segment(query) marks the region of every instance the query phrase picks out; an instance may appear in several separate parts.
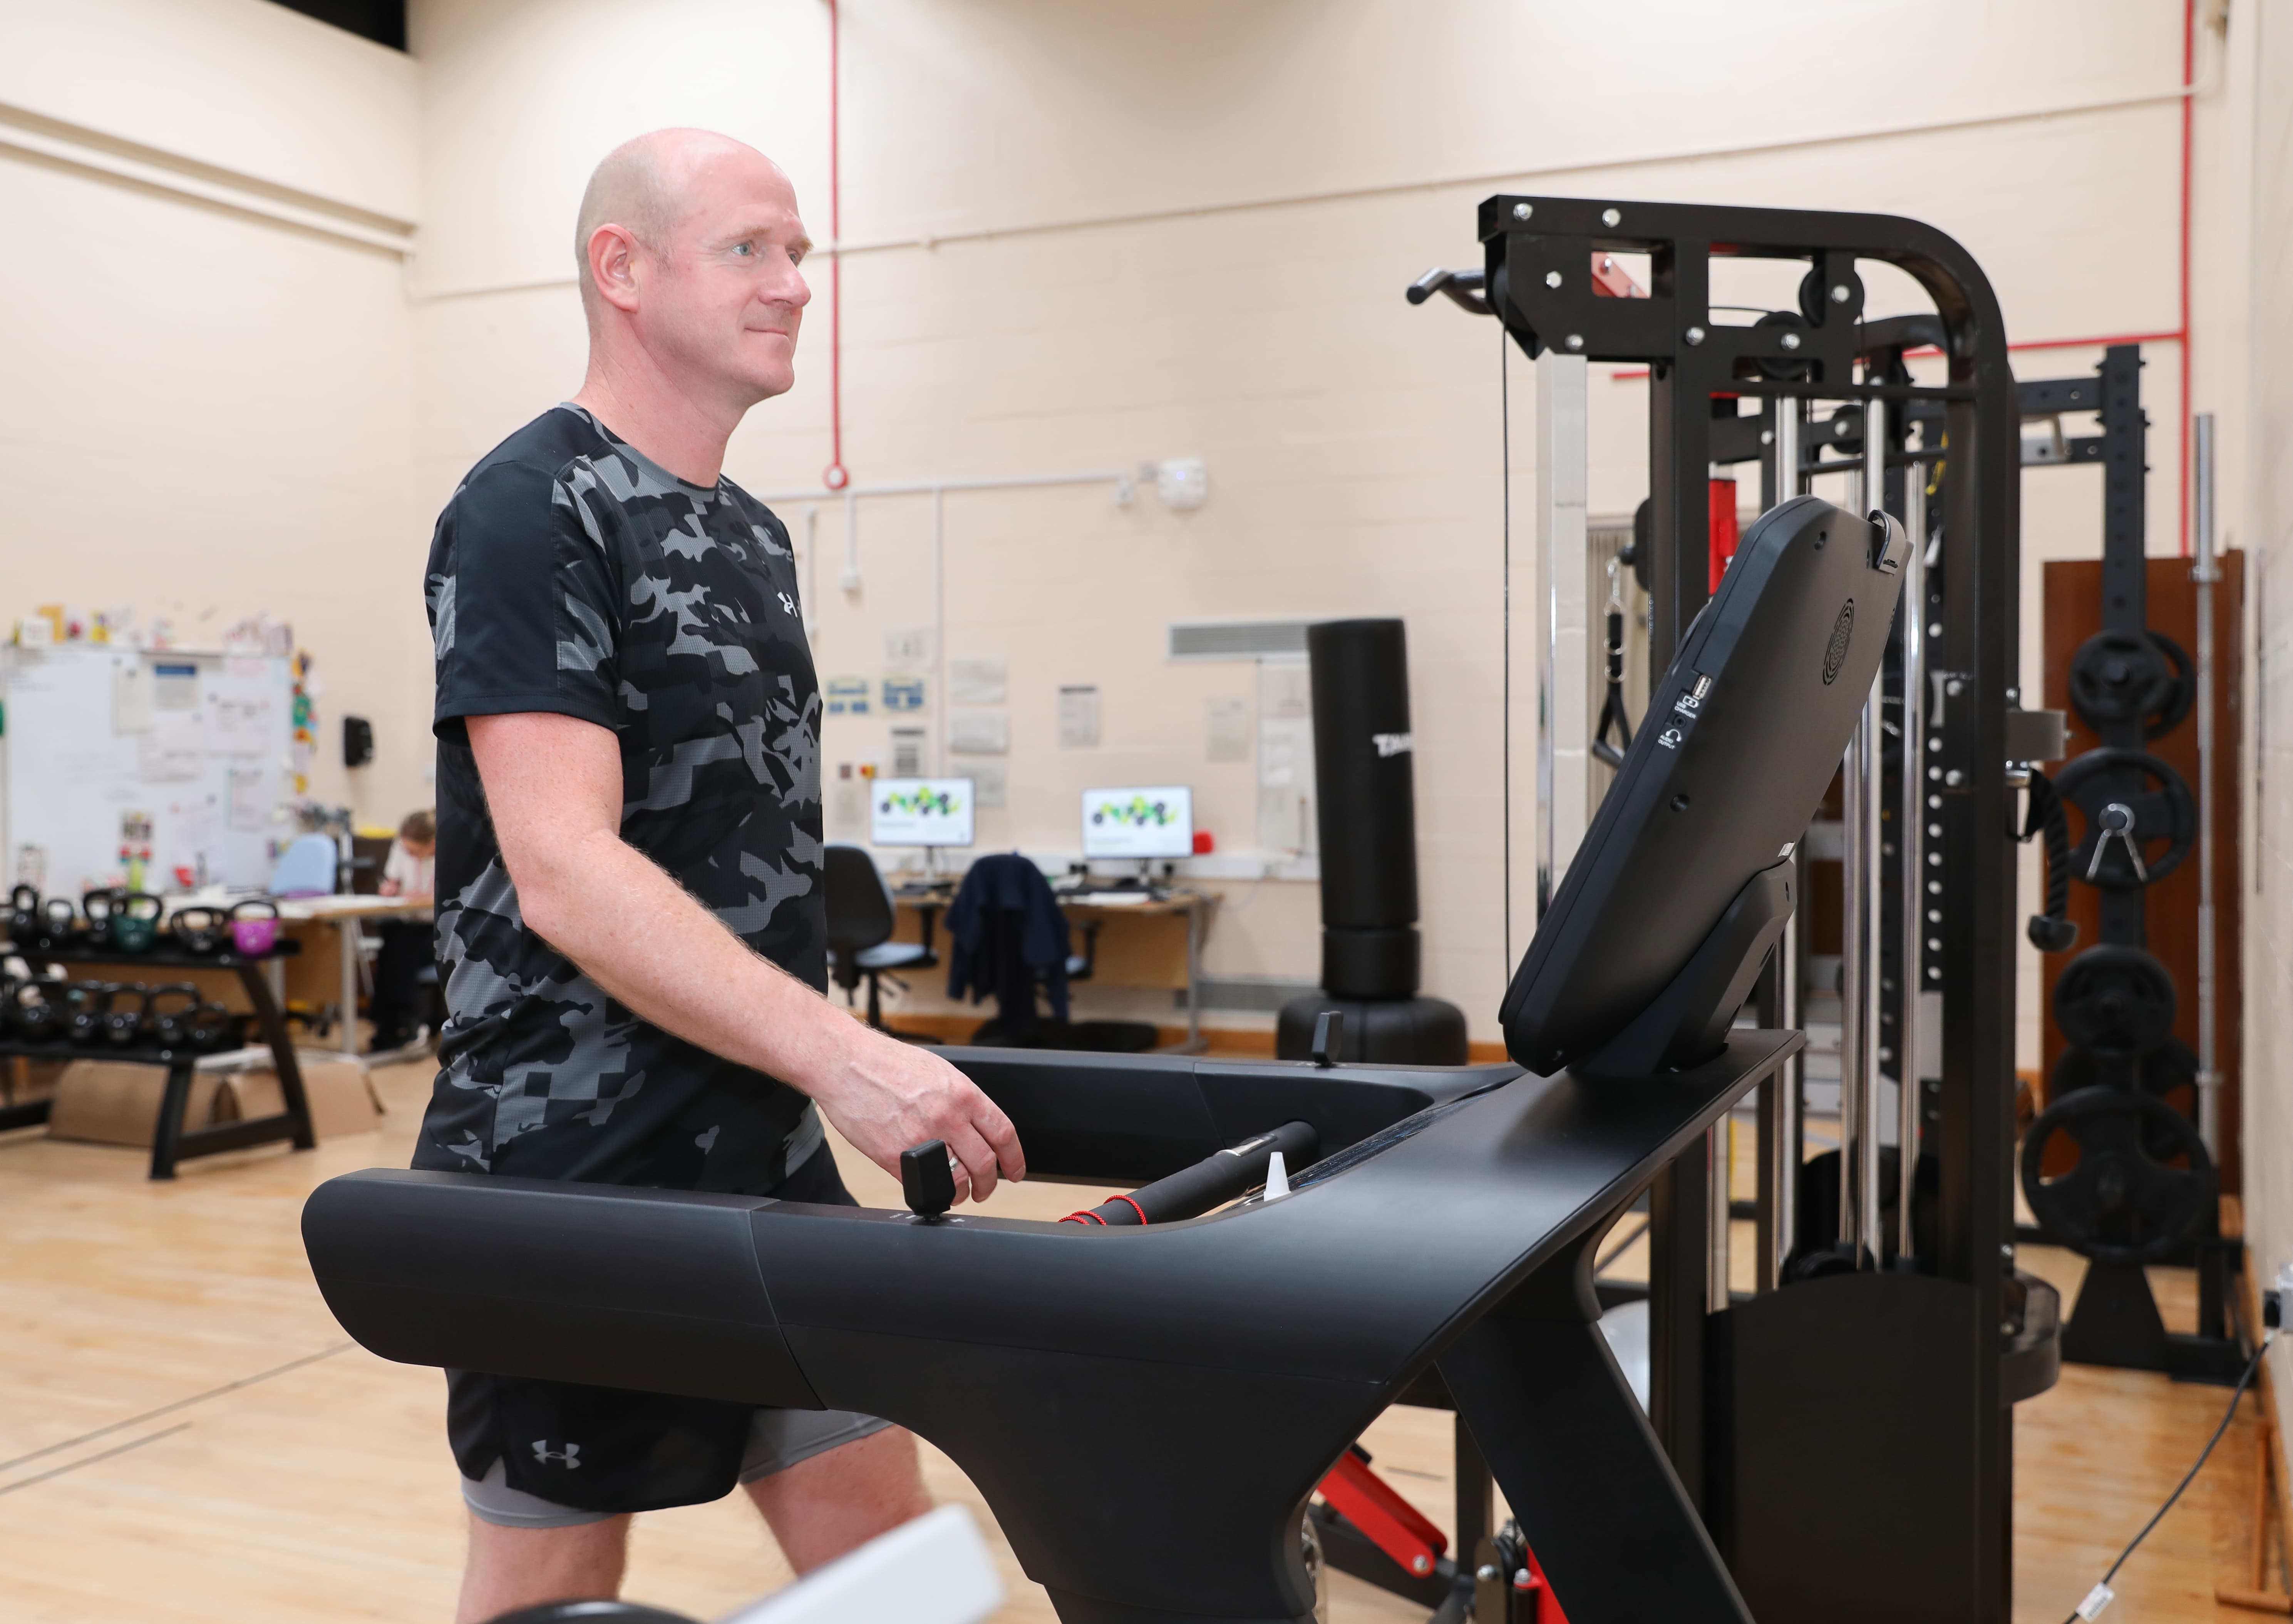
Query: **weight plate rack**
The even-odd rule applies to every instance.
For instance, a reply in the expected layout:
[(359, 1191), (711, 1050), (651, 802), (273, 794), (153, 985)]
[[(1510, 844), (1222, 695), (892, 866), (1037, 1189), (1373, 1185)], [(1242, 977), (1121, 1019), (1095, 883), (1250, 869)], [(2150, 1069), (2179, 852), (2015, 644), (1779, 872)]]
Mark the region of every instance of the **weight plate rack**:
[[(2068, 1046), (2049, 1077), (2048, 1106), (2028, 1128), (2019, 1168), (2023, 1191), (2038, 1222), (2020, 1237), (2069, 1247), (2091, 1260), (2079, 1298), (2062, 1331), (2062, 1357), (2079, 1362), (2165, 1371), (2180, 1379), (2232, 1384), (2248, 1355), (2225, 1312), (2242, 1244), (2220, 1235), (2217, 1169), (2194, 1124), (2165, 1097), (2196, 1081), (2198, 1057), (2173, 1036), (2178, 993), (2167, 967), (2148, 950), (2147, 891), (2191, 855), (2200, 822), (2193, 791), (2177, 770), (2146, 747), (2184, 724), (2200, 682), (2211, 680), (2180, 646), (2149, 626), (2146, 530), (2147, 416), (2142, 407), (2140, 346), (2110, 346), (2094, 378), (2022, 384), (2023, 406), (2097, 412), (2102, 433), (2066, 442), (2054, 432), (2064, 462), (2100, 462), (2104, 475), (2101, 628), (2074, 652), (2067, 682), (2071, 705), (2100, 744), (2068, 761), (2054, 786), (2072, 817), (2070, 879), (2096, 890), (2099, 941), (2082, 947), (2057, 978), (2049, 1014)], [(2143, 1270), (2154, 1262), (2195, 1265), (2200, 1278), (2198, 1334), (2167, 1334)]]

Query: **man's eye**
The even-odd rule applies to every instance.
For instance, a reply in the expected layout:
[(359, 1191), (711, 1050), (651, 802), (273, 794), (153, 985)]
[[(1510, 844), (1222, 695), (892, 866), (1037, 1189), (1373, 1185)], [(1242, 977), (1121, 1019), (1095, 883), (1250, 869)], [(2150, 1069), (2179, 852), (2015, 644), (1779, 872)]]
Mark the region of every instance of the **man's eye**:
[(732, 251), (738, 255), (754, 256), (754, 246), (748, 242), (742, 242), (734, 245)]

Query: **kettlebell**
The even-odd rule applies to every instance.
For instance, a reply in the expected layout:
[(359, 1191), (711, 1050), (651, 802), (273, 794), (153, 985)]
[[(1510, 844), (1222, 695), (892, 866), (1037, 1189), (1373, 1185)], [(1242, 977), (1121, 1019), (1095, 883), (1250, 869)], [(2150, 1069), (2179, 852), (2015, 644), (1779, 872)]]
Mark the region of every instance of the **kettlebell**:
[(201, 1003), (200, 990), (191, 982), (162, 985), (150, 990), (144, 998), (144, 1014), (150, 1038), (163, 1049), (193, 1046), (194, 1016)]
[(8, 922), (10, 940), (20, 951), (29, 949), (38, 941), (40, 931), (40, 896), (36, 888), (27, 884), (18, 884), (11, 892)]
[(200, 904), (177, 909), (168, 922), (168, 932), (182, 952), (206, 957), (219, 950), (230, 935), (228, 913), (223, 909)]
[(144, 892), (128, 892), (117, 896), (109, 917), (109, 927), (112, 946), (124, 952), (140, 953), (150, 950), (157, 941), (164, 904), (159, 897)]
[(140, 982), (116, 989), (108, 1001), (101, 1028), (102, 1039), (112, 1047), (125, 1048), (134, 1045), (143, 1035), (150, 990)]
[(238, 1019), (222, 1006), (204, 1001), (194, 1006), (187, 1016), (190, 1046), (196, 1050), (209, 1052), (230, 1047), (237, 1033)]
[(120, 989), (116, 983), (87, 982), (68, 983), (63, 991), (67, 1009), (65, 1036), (75, 1045), (90, 1046), (102, 1038), (112, 997)]
[(252, 898), (240, 902), (231, 909), (231, 933), (237, 952), (253, 957), (268, 952), (277, 944), (280, 928), (280, 916), (276, 902), (268, 898)]
[(36, 945), (41, 948), (58, 949), (69, 947), (73, 941), (77, 916), (72, 902), (66, 897), (51, 897), (41, 905)]
[(80, 910), (91, 936), (90, 946), (103, 946), (109, 935), (109, 922), (121, 894), (118, 887), (102, 887), (90, 890), (83, 894)]
[(11, 990), (6, 1003), (7, 1024), (16, 1038), (25, 1042), (38, 1043), (51, 1041), (59, 1035), (62, 1013), (56, 1001), (61, 992), (60, 982), (43, 979), (20, 982)]

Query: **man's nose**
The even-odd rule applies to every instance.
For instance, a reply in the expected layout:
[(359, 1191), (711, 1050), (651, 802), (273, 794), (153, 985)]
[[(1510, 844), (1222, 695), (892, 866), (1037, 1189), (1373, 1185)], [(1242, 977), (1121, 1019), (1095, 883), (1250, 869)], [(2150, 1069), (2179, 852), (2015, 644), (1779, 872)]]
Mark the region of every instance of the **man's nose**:
[(811, 289), (800, 268), (791, 261), (777, 287), (770, 290), (766, 296), (771, 302), (782, 303), (800, 310), (808, 303), (812, 296)]

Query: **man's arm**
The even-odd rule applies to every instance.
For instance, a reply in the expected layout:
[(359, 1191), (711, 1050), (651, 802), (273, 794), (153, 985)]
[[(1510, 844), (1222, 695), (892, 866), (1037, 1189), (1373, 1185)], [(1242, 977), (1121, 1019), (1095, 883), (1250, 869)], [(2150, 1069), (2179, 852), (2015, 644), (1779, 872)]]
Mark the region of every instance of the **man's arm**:
[(706, 1050), (779, 1078), (812, 1097), (839, 1130), (877, 1165), (896, 1176), (900, 1151), (929, 1139), (944, 1139), (959, 1160), (958, 1199), (991, 1194), (998, 1177), (1022, 1178), (1025, 1160), (1010, 1120), (976, 1086), (938, 1056), (864, 1027), (749, 948), (667, 874), (620, 837), (622, 770), (617, 741), (608, 730), (568, 715), (531, 713), (468, 717), (466, 723), (498, 838), (526, 923), (636, 1014)]

